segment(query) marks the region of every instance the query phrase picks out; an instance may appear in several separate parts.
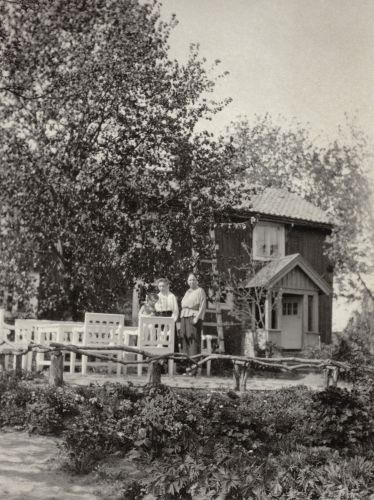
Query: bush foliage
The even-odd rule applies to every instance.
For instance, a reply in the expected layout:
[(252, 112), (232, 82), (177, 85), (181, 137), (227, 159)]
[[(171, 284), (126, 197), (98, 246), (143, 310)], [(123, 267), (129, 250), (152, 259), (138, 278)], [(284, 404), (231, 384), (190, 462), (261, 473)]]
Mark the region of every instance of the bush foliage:
[[(163, 386), (156, 388), (136, 388), (131, 385), (107, 384), (100, 386), (52, 388), (29, 380), (19, 380), (10, 375), (2, 375), (0, 379), (0, 425), (27, 429), (32, 432), (57, 434), (61, 436), (61, 449), (66, 459), (66, 468), (75, 473), (86, 473), (96, 468), (101, 477), (115, 484), (118, 499), (141, 499), (146, 495), (161, 499), (272, 499), (365, 498), (374, 492), (373, 440), (374, 436), (374, 392), (368, 382), (350, 390), (335, 388), (320, 392), (314, 392), (302, 386), (270, 392), (261, 391), (246, 394), (239, 398), (230, 394), (186, 390), (178, 392)], [(114, 478), (99, 461), (111, 455), (143, 472), (135, 479), (124, 470)]]

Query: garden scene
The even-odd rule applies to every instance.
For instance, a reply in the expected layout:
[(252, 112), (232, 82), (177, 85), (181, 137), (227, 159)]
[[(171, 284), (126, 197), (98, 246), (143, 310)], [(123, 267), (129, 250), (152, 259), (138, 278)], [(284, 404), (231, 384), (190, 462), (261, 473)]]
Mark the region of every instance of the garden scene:
[[(0, 0), (0, 499), (13, 500), (125, 500), (374, 499), (374, 230), (371, 107), (362, 103), (367, 79), (351, 80), (338, 54), (357, 50), (362, 65), (371, 69), (370, 36), (374, 9), (363, 0), (354, 25), (347, 22), (353, 14), (348, 3), (337, 12), (335, 0), (315, 6), (311, 0), (257, 3), (234, 0), (230, 8), (220, 1), (60, 0)], [(321, 44), (320, 39), (335, 32), (334, 43)], [(336, 75), (325, 78), (327, 66)], [(308, 66), (303, 50), (311, 54)]]

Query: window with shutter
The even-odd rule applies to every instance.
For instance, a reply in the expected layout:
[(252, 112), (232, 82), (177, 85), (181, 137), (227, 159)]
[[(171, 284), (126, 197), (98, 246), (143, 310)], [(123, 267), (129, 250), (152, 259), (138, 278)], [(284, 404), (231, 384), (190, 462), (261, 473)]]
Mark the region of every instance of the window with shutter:
[(255, 227), (253, 231), (253, 258), (256, 260), (270, 260), (285, 256), (285, 239), (284, 226), (281, 224), (277, 224), (260, 222)]

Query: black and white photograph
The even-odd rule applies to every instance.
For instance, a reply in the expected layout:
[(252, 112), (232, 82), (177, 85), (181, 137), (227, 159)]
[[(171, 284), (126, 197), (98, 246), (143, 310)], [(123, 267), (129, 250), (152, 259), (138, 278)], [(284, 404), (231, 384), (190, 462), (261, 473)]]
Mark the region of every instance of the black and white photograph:
[(374, 500), (374, 0), (0, 0), (0, 500)]

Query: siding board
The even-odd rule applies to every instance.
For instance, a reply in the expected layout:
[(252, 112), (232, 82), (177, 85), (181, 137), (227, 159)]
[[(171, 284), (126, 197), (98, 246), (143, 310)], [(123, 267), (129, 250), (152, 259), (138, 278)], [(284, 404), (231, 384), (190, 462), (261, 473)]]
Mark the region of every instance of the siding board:
[[(333, 277), (332, 266), (324, 252), (325, 240), (330, 231), (328, 230), (304, 226), (288, 225), (286, 228), (286, 254), (300, 253), (326, 281), (332, 288), (333, 284)], [(319, 304), (319, 330), (321, 334), (321, 342), (326, 343), (331, 342), (332, 322), (332, 297), (321, 294)]]
[(298, 268), (296, 268), (291, 271), (283, 278), (279, 282), (279, 287), (284, 288), (296, 289), (303, 290), (318, 291), (318, 288), (313, 282), (303, 271)]

